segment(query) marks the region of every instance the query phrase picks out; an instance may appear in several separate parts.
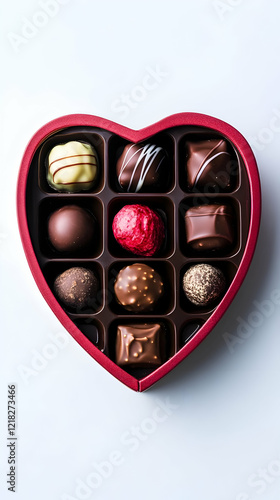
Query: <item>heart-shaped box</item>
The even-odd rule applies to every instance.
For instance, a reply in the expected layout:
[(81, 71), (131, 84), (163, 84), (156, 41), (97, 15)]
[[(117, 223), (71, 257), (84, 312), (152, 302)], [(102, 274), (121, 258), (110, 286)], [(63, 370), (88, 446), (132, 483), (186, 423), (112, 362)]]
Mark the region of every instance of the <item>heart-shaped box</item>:
[[(20, 234), (27, 259), (34, 278), (43, 296), (59, 320), (77, 342), (97, 361), (114, 376), (135, 391), (144, 391), (169, 372), (191, 353), (210, 332), (220, 319), (232, 301), (245, 276), (251, 261), (258, 236), (261, 208), (260, 182), (256, 162), (250, 146), (239, 132), (225, 122), (202, 114), (190, 113), (181, 113), (166, 118), (155, 124), (137, 131), (96, 116), (76, 114), (55, 119), (44, 126), (34, 135), (27, 147), (20, 168), (17, 192), (17, 209)], [(117, 365), (115, 349), (117, 326), (137, 322), (141, 316), (130, 315), (121, 309), (114, 299), (112, 285), (117, 272), (125, 265), (133, 262), (148, 262), (160, 272), (167, 285), (166, 300), (158, 311), (144, 316), (145, 321), (153, 320), (163, 324), (166, 334), (166, 360), (159, 367), (152, 369), (124, 369)], [(119, 152), (128, 142), (145, 143), (148, 139), (165, 148), (170, 159), (171, 176), (168, 188), (162, 193), (124, 193), (116, 188), (115, 174), (116, 163)], [(123, 253), (111, 234), (111, 219), (124, 204), (137, 203), (147, 204), (164, 213), (166, 218), (167, 243), (159, 258), (140, 258)], [(81, 140), (93, 144), (98, 153), (101, 169), (98, 183), (92, 191), (76, 193), (59, 193), (51, 189), (46, 180), (46, 156), (54, 145), (67, 142), (67, 140)], [(97, 245), (95, 252), (85, 258), (71, 258), (55, 254), (48, 245), (46, 230), (47, 219), (53, 210), (71, 202), (79, 204), (94, 213), (100, 230), (100, 241)], [(185, 244), (184, 214), (187, 208), (200, 204), (211, 203), (229, 204), (235, 215), (236, 237), (231, 249), (224, 253), (204, 256), (188, 250)], [(185, 180), (186, 142), (213, 139), (224, 139), (231, 149), (237, 166), (236, 177), (230, 189), (209, 191), (189, 188)], [(99, 306), (92, 314), (73, 314), (62, 307), (53, 292), (53, 283), (56, 276), (73, 265), (84, 266), (94, 270), (102, 284), (102, 295)], [(227, 289), (219, 303), (212, 308), (198, 309), (187, 300), (182, 288), (183, 274), (191, 265), (204, 262), (217, 265), (225, 274), (227, 281)]]

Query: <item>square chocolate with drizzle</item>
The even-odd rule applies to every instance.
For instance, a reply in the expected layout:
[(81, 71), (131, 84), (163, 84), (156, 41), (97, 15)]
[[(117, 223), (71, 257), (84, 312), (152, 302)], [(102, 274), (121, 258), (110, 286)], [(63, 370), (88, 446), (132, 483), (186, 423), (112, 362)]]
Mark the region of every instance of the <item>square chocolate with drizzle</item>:
[(161, 365), (164, 361), (162, 353), (161, 344), (164, 343), (163, 334), (164, 334), (162, 326), (157, 323), (142, 324), (119, 325), (117, 329), (116, 350), (116, 362), (119, 366), (124, 367), (155, 368)]

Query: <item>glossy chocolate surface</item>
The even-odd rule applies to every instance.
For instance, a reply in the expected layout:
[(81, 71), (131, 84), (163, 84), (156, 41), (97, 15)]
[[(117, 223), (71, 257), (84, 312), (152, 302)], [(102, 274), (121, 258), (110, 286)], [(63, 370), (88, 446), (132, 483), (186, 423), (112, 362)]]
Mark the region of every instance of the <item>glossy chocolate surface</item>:
[(192, 207), (185, 212), (186, 242), (193, 250), (199, 253), (213, 252), (214, 253), (220, 253), (224, 250), (232, 246), (235, 240), (235, 232), (236, 222), (234, 213), (230, 205), (224, 205), (211, 204), (193, 207)]
[(116, 170), (119, 186), (128, 193), (132, 193), (158, 191), (164, 188), (168, 182), (170, 175), (168, 171), (169, 169), (166, 152), (163, 148), (154, 144), (146, 143), (144, 144), (130, 144), (126, 145), (116, 164)]
[(161, 345), (165, 339), (163, 337), (165, 333), (162, 329), (161, 325), (156, 323), (151, 323), (147, 324), (119, 325), (117, 330), (116, 351), (116, 363), (120, 366), (126, 367), (149, 368), (155, 368), (161, 365), (164, 360), (161, 352), (162, 350)]
[(223, 189), (225, 192), (230, 190), (234, 181), (232, 172), (233, 166), (233, 159), (227, 142), (220, 138), (218, 139), (212, 139), (193, 141), (186, 141), (186, 172), (188, 184), (190, 190), (194, 189), (203, 191), (207, 189), (207, 192), (211, 187), (214, 191), (217, 189)]
[(75, 254), (87, 249), (90, 245), (94, 246), (95, 222), (94, 217), (87, 211), (77, 205), (67, 205), (52, 213), (48, 221), (48, 236), (53, 247), (60, 252), (71, 252)]
[(114, 289), (117, 300), (126, 310), (137, 313), (149, 311), (153, 309), (155, 305), (162, 295), (164, 291), (164, 284), (160, 275), (151, 267), (143, 263), (135, 263), (121, 269), (116, 278)]

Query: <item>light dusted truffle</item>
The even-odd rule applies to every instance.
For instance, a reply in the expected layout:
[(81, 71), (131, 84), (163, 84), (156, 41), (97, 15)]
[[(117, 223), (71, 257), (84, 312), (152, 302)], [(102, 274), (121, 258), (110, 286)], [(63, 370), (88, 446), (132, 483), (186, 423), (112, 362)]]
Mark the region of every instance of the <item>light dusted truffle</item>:
[(152, 310), (156, 303), (163, 293), (163, 283), (161, 277), (154, 269), (147, 265), (142, 263), (136, 263), (121, 269), (117, 276), (114, 287), (114, 289), (117, 301), (126, 309), (133, 312), (140, 312)]
[(183, 289), (188, 299), (194, 304), (198, 306), (206, 306), (215, 302), (224, 293), (226, 286), (226, 280), (222, 271), (214, 266), (207, 264), (196, 264), (198, 265), (191, 266), (185, 273), (183, 277)]

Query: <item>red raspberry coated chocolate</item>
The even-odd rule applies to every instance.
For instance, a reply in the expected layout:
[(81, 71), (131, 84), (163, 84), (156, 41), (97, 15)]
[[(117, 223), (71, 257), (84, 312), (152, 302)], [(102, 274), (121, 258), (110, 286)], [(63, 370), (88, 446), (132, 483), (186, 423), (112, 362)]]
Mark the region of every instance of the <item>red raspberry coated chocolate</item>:
[(114, 236), (117, 242), (125, 249), (136, 255), (151, 256), (155, 254), (160, 248), (165, 236), (165, 229), (163, 221), (158, 214), (148, 207), (143, 205), (136, 204), (132, 205), (126, 205), (118, 212), (114, 218), (112, 227)]

